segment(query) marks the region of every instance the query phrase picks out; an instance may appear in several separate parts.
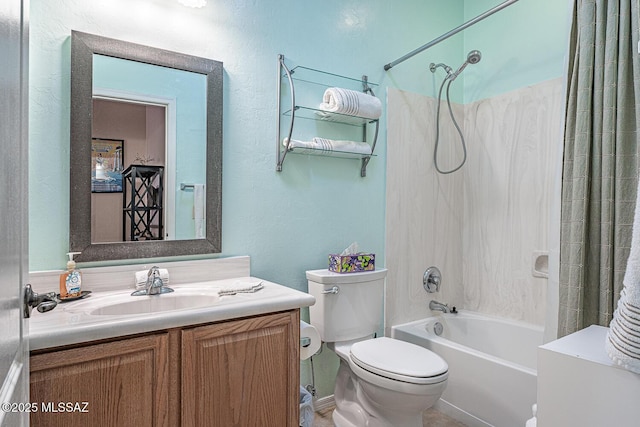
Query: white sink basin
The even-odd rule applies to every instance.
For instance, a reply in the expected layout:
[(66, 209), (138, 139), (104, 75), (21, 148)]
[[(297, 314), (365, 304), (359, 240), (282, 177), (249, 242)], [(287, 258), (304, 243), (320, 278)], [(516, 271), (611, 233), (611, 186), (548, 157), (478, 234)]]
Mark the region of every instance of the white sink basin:
[(111, 304), (103, 305), (90, 311), (89, 314), (94, 315), (127, 315), (153, 313), (175, 310), (200, 308), (215, 305), (219, 300), (218, 295), (174, 294), (161, 294), (163, 295), (143, 296), (132, 296), (130, 300), (122, 302), (115, 302)]
[(217, 305), (220, 301), (220, 297), (215, 290), (192, 289), (177, 289), (175, 292), (148, 296), (132, 296), (130, 291), (96, 297), (90, 297), (85, 300), (72, 303), (65, 307), (65, 311), (87, 314), (97, 316), (119, 316), (148, 314), (179, 310), (195, 309)]

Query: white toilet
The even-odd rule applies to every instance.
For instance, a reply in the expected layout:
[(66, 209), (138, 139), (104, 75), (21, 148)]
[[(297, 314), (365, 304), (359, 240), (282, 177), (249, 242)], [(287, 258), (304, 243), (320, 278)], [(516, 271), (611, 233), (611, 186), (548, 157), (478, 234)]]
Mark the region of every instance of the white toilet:
[(384, 283), (387, 270), (383, 269), (368, 272), (341, 274), (325, 270), (306, 271), (310, 293), (317, 299), (315, 305), (310, 307), (310, 323), (317, 329), (323, 342), (341, 358), (334, 391), (336, 409), (333, 413), (333, 421), (337, 427), (422, 427), (422, 412), (436, 403), (445, 389), (448, 375), (448, 365), (441, 357), (422, 347), (406, 342), (385, 337), (373, 338), (382, 326)]

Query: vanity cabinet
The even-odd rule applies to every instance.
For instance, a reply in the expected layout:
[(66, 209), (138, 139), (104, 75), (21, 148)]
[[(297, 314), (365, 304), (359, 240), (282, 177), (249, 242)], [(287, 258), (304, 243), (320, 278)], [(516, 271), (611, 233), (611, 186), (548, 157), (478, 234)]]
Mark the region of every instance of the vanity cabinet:
[[(48, 351), (32, 354), (30, 372), (31, 402), (37, 402), (39, 411), (31, 414), (31, 426), (194, 426), (240, 427), (244, 426), (281, 427), (299, 425), (299, 309), (215, 323), (172, 329), (147, 335)], [(57, 408), (58, 402), (87, 403), (86, 412), (66, 412), (67, 406), (57, 412), (39, 410), (51, 401)]]
[(99, 427), (104, 426), (167, 426), (169, 362), (168, 353), (168, 332), (110, 342), (32, 355), (30, 359), (30, 402), (37, 405), (37, 411), (32, 411), (30, 417), (31, 426)]
[(293, 427), (299, 425), (299, 318), (297, 312), (255, 318), (199, 327), (182, 331), (182, 426), (256, 426)]

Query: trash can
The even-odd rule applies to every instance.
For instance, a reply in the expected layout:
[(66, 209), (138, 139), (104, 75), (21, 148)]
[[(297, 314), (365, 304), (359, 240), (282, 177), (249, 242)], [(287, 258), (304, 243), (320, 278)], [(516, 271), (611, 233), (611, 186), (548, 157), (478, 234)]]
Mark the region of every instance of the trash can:
[(310, 392), (305, 389), (304, 387), (300, 386), (300, 427), (313, 427), (314, 419), (313, 397)]

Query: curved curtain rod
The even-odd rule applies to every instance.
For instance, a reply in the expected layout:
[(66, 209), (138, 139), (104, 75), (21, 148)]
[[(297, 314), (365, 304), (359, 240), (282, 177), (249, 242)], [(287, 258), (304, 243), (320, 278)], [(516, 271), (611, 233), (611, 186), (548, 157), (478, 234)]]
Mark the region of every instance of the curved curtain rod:
[(384, 65), (384, 70), (387, 71), (396, 65), (431, 47), (436, 44), (446, 39), (471, 26), (489, 16), (518, 1), (519, 0), (508, 0), (503, 3), (472, 19), (431, 41), (394, 61)]

